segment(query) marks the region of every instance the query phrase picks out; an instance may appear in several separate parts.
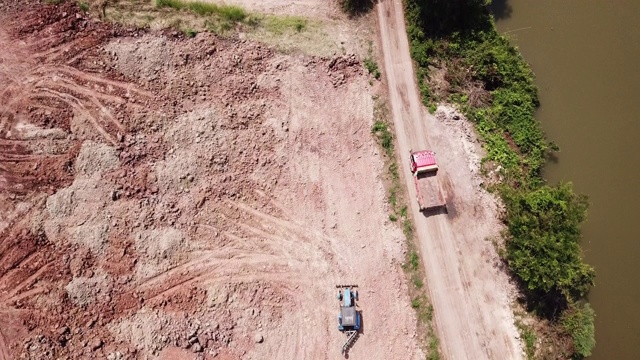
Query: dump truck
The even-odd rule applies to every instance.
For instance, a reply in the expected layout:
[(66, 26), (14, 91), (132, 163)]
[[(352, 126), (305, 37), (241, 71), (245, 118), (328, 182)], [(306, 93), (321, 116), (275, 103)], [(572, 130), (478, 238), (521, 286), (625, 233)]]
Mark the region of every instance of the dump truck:
[(411, 170), (414, 180), (417, 192), (417, 200), (421, 211), (425, 211), (442, 209), (446, 209), (446, 202), (444, 192), (440, 183), (439, 177), (437, 176), (438, 168), (434, 151), (428, 150), (410, 152), (410, 162)]
[(340, 306), (340, 312), (338, 316), (338, 329), (347, 335), (347, 339), (342, 348), (342, 352), (346, 353), (350, 347), (355, 341), (359, 332), (361, 324), (361, 316), (360, 312), (356, 310), (356, 301), (358, 298), (357, 285), (335, 285), (339, 290), (338, 291), (337, 299), (342, 302)]

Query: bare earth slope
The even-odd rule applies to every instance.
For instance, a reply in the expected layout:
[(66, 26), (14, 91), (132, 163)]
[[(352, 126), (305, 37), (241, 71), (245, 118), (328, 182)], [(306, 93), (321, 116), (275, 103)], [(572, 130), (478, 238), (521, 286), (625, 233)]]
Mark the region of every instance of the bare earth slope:
[[(403, 160), (408, 157), (409, 149), (432, 149), (437, 152), (440, 165), (439, 175), (448, 194), (449, 214), (438, 214), (427, 217), (420, 213), (416, 201), (411, 202), (421, 255), (426, 270), (429, 290), (435, 311), (436, 325), (445, 359), (518, 359), (523, 358), (509, 304), (510, 287), (504, 272), (500, 271), (498, 258), (488, 238), (497, 235), (500, 225), (497, 219), (498, 210), (494, 199), (479, 189), (480, 179), (477, 173), (479, 151), (472, 132), (463, 121), (454, 121), (447, 109), (440, 109), (438, 118), (425, 113), (420, 102), (410, 57), (401, 0), (382, 0), (377, 7), (385, 69), (400, 154)], [(415, 199), (416, 193), (410, 174), (408, 161), (402, 161), (405, 178), (411, 200)]]
[(415, 320), (400, 265), (405, 255), (401, 232), (387, 221), (382, 180), (383, 162), (370, 132), (374, 111), (368, 81), (361, 64), (352, 55), (329, 58), (281, 54), (264, 45), (236, 38), (223, 39), (204, 32), (189, 40), (181, 32), (126, 29), (91, 19), (72, 0), (57, 6), (15, 0), (0, 2), (0, 319), (0, 360), (18, 359), (339, 359), (345, 336), (337, 330), (336, 283), (358, 283), (364, 330), (349, 353), (349, 358), (418, 359), (423, 357), (417, 346)]

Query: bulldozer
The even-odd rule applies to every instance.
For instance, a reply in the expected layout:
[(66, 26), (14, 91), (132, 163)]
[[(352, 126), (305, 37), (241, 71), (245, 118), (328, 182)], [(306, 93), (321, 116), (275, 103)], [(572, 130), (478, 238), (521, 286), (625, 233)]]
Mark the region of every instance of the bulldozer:
[(338, 300), (341, 301), (340, 310), (338, 317), (338, 329), (347, 335), (347, 339), (342, 348), (342, 352), (346, 353), (356, 340), (357, 337), (361, 328), (361, 313), (356, 310), (356, 302), (358, 299), (357, 285), (335, 285), (339, 289), (337, 296)]

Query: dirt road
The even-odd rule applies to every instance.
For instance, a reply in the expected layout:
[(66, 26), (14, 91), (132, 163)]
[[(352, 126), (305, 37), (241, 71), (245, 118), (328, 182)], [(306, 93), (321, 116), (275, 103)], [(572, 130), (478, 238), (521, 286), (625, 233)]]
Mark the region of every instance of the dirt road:
[[(381, 42), (384, 55), (385, 69), (402, 167), (409, 192), (421, 256), (426, 269), (428, 286), (435, 312), (436, 325), (444, 357), (449, 359), (519, 359), (523, 357), (509, 304), (509, 281), (500, 269), (495, 251), (486, 238), (497, 235), (501, 225), (496, 221), (497, 207), (492, 197), (480, 190), (477, 169), (477, 144), (469, 130), (462, 132), (464, 126), (449, 119), (441, 112), (440, 120), (424, 111), (420, 101), (409, 51), (401, 0), (383, 0), (377, 5)], [(415, 200), (416, 192), (410, 174), (408, 161), (404, 161), (410, 149), (433, 149), (438, 153), (440, 168), (439, 175), (448, 195), (449, 214), (441, 214), (425, 217), (419, 210)]]

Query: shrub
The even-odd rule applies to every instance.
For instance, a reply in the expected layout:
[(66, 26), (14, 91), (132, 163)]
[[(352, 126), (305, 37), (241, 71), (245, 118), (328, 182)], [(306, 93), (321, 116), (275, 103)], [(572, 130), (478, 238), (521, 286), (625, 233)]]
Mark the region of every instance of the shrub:
[(90, 8), (89, 4), (83, 1), (84, 2), (79, 2), (78, 5), (81, 10), (85, 12), (87, 12), (91, 9)]
[(595, 313), (588, 303), (575, 303), (568, 310), (564, 312), (560, 320), (560, 323), (564, 329), (572, 338), (576, 354), (580, 357), (585, 357), (590, 356), (595, 345), (595, 328), (594, 324), (595, 318)]
[(364, 59), (364, 64), (369, 74), (373, 75), (375, 79), (379, 80), (381, 76), (381, 73), (378, 67), (378, 64), (370, 57), (368, 57)]
[(419, 257), (417, 253), (418, 252), (412, 251), (409, 256), (409, 262), (411, 269), (415, 271), (418, 270), (419, 264)]
[(183, 30), (184, 33), (187, 37), (192, 38), (196, 36), (197, 35), (197, 31), (193, 29), (189, 28)]
[(378, 137), (381, 142), (381, 146), (386, 150), (388, 154), (393, 150), (393, 137), (386, 123), (382, 121), (376, 121), (372, 128), (372, 132)]
[(411, 304), (412, 308), (416, 309), (420, 308), (421, 304), (421, 302), (419, 298), (414, 298), (413, 300), (412, 298)]

